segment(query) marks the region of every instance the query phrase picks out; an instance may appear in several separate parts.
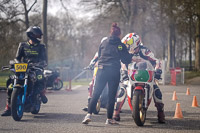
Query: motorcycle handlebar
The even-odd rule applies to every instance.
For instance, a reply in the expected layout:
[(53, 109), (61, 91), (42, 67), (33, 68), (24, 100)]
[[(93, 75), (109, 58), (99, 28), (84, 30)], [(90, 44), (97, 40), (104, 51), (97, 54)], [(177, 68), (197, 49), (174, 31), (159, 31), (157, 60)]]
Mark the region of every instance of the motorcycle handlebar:
[(87, 66), (88, 67), (84, 67), (83, 70), (94, 70), (94, 68)]
[(40, 66), (30, 65), (29, 66), (30, 68), (36, 70), (44, 71), (44, 68)]
[(1, 69), (1, 71), (8, 70), (11, 68), (8, 66), (3, 66)]

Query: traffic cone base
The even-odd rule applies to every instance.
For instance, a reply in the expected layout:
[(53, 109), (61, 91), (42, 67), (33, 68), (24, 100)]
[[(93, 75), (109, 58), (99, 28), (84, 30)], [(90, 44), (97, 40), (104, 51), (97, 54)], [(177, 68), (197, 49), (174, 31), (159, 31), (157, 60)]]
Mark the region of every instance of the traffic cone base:
[(190, 90), (191, 89), (187, 88), (186, 95), (190, 95)]
[(197, 102), (196, 96), (193, 96), (192, 108), (193, 107), (198, 107), (198, 103)]
[(183, 117), (182, 112), (180, 107), (180, 103), (177, 103), (176, 106), (175, 114), (173, 118), (178, 119), (182, 119)]
[(176, 91), (174, 91), (172, 99), (173, 101), (177, 100)]

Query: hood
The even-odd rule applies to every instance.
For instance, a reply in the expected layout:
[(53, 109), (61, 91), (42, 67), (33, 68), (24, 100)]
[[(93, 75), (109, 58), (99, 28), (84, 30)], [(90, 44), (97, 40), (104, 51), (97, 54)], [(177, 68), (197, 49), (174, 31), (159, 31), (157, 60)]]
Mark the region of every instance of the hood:
[(111, 36), (108, 38), (108, 42), (113, 45), (115, 45), (121, 43), (121, 41), (119, 37), (115, 36)]

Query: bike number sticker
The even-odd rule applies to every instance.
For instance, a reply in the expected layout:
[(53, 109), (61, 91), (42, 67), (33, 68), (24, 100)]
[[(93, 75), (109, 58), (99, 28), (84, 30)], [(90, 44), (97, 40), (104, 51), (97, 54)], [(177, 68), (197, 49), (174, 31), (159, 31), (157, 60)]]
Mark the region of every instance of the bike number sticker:
[(18, 63), (20, 64), (15, 64), (15, 72), (26, 72), (27, 68), (28, 65), (25, 63)]

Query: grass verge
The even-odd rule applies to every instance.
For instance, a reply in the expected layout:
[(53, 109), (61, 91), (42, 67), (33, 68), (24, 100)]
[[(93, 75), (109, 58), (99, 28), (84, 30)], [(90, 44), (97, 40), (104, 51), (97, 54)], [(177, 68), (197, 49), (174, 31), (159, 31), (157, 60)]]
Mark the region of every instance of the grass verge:
[(200, 71), (185, 71), (185, 81), (187, 81), (191, 79), (196, 77), (200, 77)]

